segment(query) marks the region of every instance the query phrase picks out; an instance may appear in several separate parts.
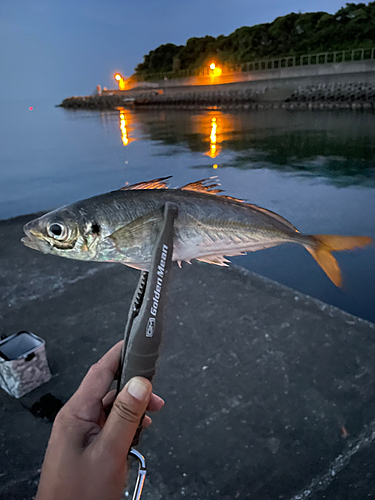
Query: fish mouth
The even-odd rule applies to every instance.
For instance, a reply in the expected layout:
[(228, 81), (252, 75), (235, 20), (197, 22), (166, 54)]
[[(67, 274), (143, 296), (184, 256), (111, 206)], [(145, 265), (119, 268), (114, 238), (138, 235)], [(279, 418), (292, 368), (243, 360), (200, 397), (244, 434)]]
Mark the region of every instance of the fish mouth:
[(33, 233), (32, 229), (26, 224), (23, 229), (26, 236), (21, 239), (21, 241), (25, 246), (35, 250), (40, 251), (45, 254), (50, 253), (51, 246), (43, 237), (43, 235)]

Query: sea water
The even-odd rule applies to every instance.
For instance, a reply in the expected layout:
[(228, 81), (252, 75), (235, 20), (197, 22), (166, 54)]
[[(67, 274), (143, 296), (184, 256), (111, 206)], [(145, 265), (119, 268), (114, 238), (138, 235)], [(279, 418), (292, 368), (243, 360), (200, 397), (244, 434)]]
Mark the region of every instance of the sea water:
[[(120, 188), (125, 184), (172, 175), (171, 186), (176, 187), (200, 179), (217, 176), (226, 193), (274, 211), (286, 218), (302, 232), (308, 234), (368, 235), (375, 239), (375, 115), (370, 112), (271, 110), (188, 110), (166, 109), (137, 111), (131, 108), (112, 111), (68, 111), (44, 101), (1, 103), (0, 142), (0, 219), (52, 209), (85, 198)], [(375, 321), (375, 245), (351, 252), (336, 253), (344, 278), (344, 289), (336, 289), (303, 247), (289, 244), (231, 259), (235, 263), (371, 321)]]

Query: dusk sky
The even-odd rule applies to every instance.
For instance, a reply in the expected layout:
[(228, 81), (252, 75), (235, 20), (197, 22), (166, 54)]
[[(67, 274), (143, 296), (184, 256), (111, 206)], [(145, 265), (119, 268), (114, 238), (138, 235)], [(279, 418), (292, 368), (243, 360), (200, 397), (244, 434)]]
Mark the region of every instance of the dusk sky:
[(135, 67), (149, 51), (164, 43), (184, 44), (191, 37), (227, 35), (242, 26), (271, 22), (277, 17), (293, 12), (305, 12), (324, 11), (333, 13), (346, 3), (342, 0), (306, 0), (302, 2), (295, 0), (215, 0), (101, 0), (63, 0), (0, 0), (0, 64), (2, 91), (0, 99), (8, 101), (21, 98), (34, 99), (44, 97), (57, 103), (70, 95), (87, 95), (93, 92), (97, 84), (111, 88), (115, 86), (112, 76), (116, 70), (127, 76), (131, 75)]

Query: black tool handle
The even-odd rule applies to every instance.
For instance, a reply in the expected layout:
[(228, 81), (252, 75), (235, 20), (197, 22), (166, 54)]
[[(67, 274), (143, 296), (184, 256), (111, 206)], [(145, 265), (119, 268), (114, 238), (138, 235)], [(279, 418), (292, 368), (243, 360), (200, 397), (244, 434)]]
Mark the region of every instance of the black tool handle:
[(173, 226), (174, 220), (177, 215), (177, 208), (171, 204), (166, 204), (164, 212), (164, 223), (156, 244), (149, 274), (142, 273), (140, 281), (147, 279), (147, 283), (139, 313), (135, 317), (130, 310), (125, 336), (124, 349), (119, 387), (120, 391), (133, 376), (141, 376), (151, 380), (155, 372), (162, 337), (163, 325), (163, 316), (167, 298), (166, 294), (170, 279), (170, 272), (172, 263), (173, 243)]

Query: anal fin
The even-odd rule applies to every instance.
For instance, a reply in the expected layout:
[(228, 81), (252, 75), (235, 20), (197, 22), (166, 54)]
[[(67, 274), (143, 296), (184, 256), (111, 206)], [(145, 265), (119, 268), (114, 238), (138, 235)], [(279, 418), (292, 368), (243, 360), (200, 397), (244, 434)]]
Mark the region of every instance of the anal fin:
[(205, 262), (210, 264), (214, 264), (223, 267), (228, 267), (229, 260), (227, 259), (222, 255), (209, 255), (205, 256), (202, 256), (196, 259), (199, 261)]

